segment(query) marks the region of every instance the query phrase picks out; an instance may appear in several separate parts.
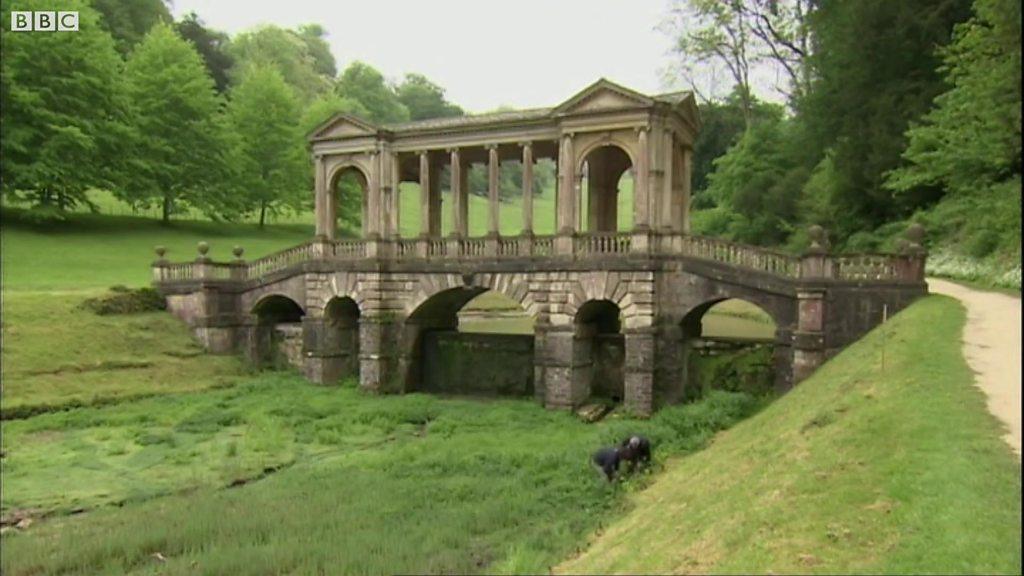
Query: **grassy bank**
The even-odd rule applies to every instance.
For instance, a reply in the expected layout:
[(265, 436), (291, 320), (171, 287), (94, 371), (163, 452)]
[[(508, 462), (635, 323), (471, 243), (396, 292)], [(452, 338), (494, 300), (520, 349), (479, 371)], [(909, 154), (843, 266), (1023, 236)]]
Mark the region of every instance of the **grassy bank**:
[[(754, 417), (720, 436), (708, 450), (669, 463), (665, 474), (649, 489), (631, 498), (633, 511), (597, 535), (587, 552), (559, 567), (565, 573), (651, 572), (900, 573), (1021, 573), (1021, 467), (1001, 438), (1000, 424), (989, 414), (959, 348), (965, 311), (952, 299), (932, 295), (901, 313), (886, 326), (886, 369), (880, 370), (882, 335), (879, 329), (849, 348), (805, 382)], [(631, 552), (640, 546), (647, 551), (642, 556)]]

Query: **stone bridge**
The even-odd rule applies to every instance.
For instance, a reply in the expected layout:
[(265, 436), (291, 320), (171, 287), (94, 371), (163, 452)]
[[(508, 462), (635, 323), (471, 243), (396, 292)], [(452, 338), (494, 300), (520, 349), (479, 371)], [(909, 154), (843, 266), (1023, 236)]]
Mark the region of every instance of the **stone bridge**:
[[(602, 335), (622, 335), (621, 395), (628, 408), (641, 415), (682, 397), (690, 341), (700, 336), (702, 315), (714, 304), (733, 297), (752, 302), (768, 313), (775, 322), (774, 355), (777, 388), (785, 389), (804, 378), (831, 355), (879, 323), (885, 307), (891, 315), (925, 292), (920, 228), (910, 230), (900, 255), (829, 255), (823, 230), (813, 227), (811, 248), (800, 257), (689, 234), (688, 226), (690, 150), (700, 122), (691, 96), (686, 93), (649, 97), (601, 80), (556, 108), (377, 127), (343, 114), (331, 119), (311, 134), (316, 170), (316, 236), (306, 243), (247, 263), (237, 247), (234, 262), (213, 262), (202, 242), (196, 260), (168, 263), (161, 248), (153, 265), (153, 282), (167, 298), (170, 310), (188, 323), (209, 351), (241, 352), (258, 364), (274, 355), (276, 335), (286, 326), (293, 333), (286, 354), (314, 382), (329, 383), (356, 374), (363, 389), (398, 393), (421, 388), (426, 334), (455, 331), (459, 309), (486, 290), (507, 296), (534, 318), (532, 393), (548, 407), (576, 407), (591, 397)], [(533, 166), (538, 157), (548, 157), (557, 164), (556, 234), (533, 233)], [(499, 168), (513, 157), (522, 169), (522, 231), (513, 237), (499, 234)], [(335, 234), (338, 205), (337, 181), (347, 171), (362, 189), (362, 239), (341, 239)], [(487, 162), (488, 235), (468, 236), (468, 167), (474, 160)], [(420, 236), (400, 238), (398, 183), (409, 180), (420, 182)], [(621, 178), (633, 179), (632, 226), (623, 232), (618, 211)], [(441, 236), (441, 173), (445, 170), (451, 206), (451, 234)]]

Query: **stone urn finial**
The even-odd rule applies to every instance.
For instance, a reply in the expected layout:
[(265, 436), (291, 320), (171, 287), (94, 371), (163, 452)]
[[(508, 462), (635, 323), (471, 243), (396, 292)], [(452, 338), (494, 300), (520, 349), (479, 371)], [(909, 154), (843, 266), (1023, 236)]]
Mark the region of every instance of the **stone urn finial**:
[(896, 246), (898, 254), (909, 254), (910, 242), (905, 238), (899, 238), (896, 242)]
[(166, 253), (166, 247), (162, 246), (156, 246), (155, 248), (155, 252), (158, 257), (158, 259), (163, 260)]
[(201, 257), (206, 257), (209, 251), (210, 247), (208, 243), (204, 241), (200, 241), (197, 245), (197, 251)]
[(234, 255), (237, 260), (241, 260), (244, 253), (244, 251), (243, 247), (237, 245), (235, 246), (234, 246), (232, 250), (232, 254)]
[(813, 255), (822, 255), (826, 254), (828, 250), (827, 241), (827, 234), (824, 228), (816, 224), (809, 227), (808, 232), (811, 242), (811, 246), (807, 249), (807, 253)]
[(915, 222), (908, 227), (905, 233), (905, 237), (908, 244), (906, 252), (910, 254), (919, 254), (924, 251), (923, 244), (925, 232), (924, 227), (920, 224)]

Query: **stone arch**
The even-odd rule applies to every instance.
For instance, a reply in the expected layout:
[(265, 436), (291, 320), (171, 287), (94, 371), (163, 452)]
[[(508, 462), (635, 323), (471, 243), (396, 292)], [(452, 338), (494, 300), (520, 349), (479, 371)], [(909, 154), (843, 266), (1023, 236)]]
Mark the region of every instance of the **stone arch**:
[[(636, 164), (635, 158), (623, 143), (609, 138), (597, 141), (582, 150), (577, 161), (577, 171), (582, 181), (585, 176), (586, 184), (580, 199), (584, 204), (580, 213), (580, 228), (592, 232), (616, 232), (620, 226), (619, 210), (620, 186), (622, 179)], [(628, 218), (632, 217), (633, 211), (631, 206), (622, 212)], [(628, 228), (629, 220), (625, 220), (623, 228)]]
[(346, 296), (332, 296), (325, 305), (322, 324), (323, 336), (320, 340), (321, 357), (331, 359), (323, 363), (325, 373), (320, 377), (323, 382), (335, 382), (342, 378), (353, 376), (358, 378), (360, 373), (359, 358), (360, 339), (359, 322), (362, 313), (358, 304), (353, 298)]
[(593, 299), (585, 302), (579, 307), (573, 319), (575, 346), (579, 348), (574, 352), (581, 365), (575, 377), (580, 381), (576, 384), (589, 394), (609, 399), (616, 403), (621, 402), (625, 395), (625, 339), (620, 307), (613, 301), (606, 299)]
[(473, 297), (487, 290), (498, 292), (516, 302), (528, 313), (536, 317), (540, 310), (537, 303), (528, 289), (529, 279), (526, 274), (478, 273), (467, 277), (457, 274), (424, 275), (420, 278), (412, 297), (406, 306), (406, 313), (410, 317), (426, 302), (438, 294), (458, 288), (477, 290)]
[(570, 290), (565, 307), (566, 314), (574, 318), (580, 309), (589, 300), (607, 300), (613, 303), (620, 309), (624, 325), (639, 325), (650, 324), (653, 320), (653, 302), (640, 302), (654, 293), (653, 273), (609, 272), (582, 272)]
[(337, 163), (329, 168), (326, 181), (328, 194), (329, 214), (330, 225), (336, 229), (338, 217), (340, 213), (339, 206), (340, 193), (338, 186), (341, 179), (349, 174), (355, 174), (356, 182), (361, 189), (360, 208), (360, 225), (362, 234), (365, 235), (369, 221), (369, 200), (371, 179), (369, 170), (359, 162), (350, 160)]
[(284, 294), (276, 292), (262, 295), (250, 309), (253, 320), (247, 352), (250, 360), (258, 367), (282, 368), (289, 366), (302, 369), (303, 365), (302, 351), (303, 345), (302, 321), (306, 310), (295, 300)]

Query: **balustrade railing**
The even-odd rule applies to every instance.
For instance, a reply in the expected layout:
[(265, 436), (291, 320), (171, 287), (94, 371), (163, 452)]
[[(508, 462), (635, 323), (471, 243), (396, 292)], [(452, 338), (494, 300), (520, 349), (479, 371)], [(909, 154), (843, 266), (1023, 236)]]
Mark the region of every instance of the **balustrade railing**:
[(398, 259), (485, 258), (511, 258), (565, 256), (578, 258), (637, 253), (682, 256), (722, 263), (742, 269), (788, 278), (822, 278), (846, 281), (908, 281), (921, 280), (924, 268), (920, 257), (904, 255), (861, 254), (855, 255), (827, 255), (822, 253), (801, 257), (713, 238), (680, 234), (652, 234), (637, 242), (634, 233), (587, 233), (564, 241), (569, 243), (558, 244), (555, 236), (443, 239), (438, 238), (379, 241), (372, 253), (368, 249), (369, 241), (358, 239), (308, 242), (246, 263), (241, 259), (242, 249), (235, 247), (236, 262), (216, 263), (206, 258), (207, 244), (200, 243), (200, 259), (191, 262), (170, 263), (163, 259), (164, 248), (158, 248), (159, 261), (154, 264), (154, 280), (158, 282), (176, 282), (202, 280), (256, 280), (306, 262), (321, 260), (360, 260), (375, 254)]
[(608, 233), (591, 233), (579, 236), (575, 240), (575, 252), (581, 254), (618, 254), (630, 252), (632, 233), (622, 233), (610, 232)]
[(897, 261), (893, 256), (877, 254), (852, 254), (850, 255), (838, 255), (832, 257), (835, 278), (843, 280), (894, 280), (900, 278), (900, 269)]

